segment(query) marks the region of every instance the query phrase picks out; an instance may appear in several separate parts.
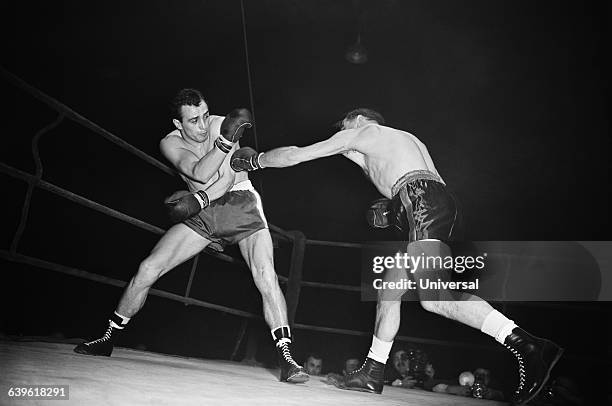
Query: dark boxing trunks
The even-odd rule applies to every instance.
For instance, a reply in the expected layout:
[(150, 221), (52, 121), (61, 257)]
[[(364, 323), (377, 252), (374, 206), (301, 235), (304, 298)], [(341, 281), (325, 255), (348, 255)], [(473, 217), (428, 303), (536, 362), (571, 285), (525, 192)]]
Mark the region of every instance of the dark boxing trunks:
[(455, 200), (448, 191), (445, 184), (439, 176), (427, 170), (417, 170), (406, 173), (392, 186), (391, 218), (393, 223), (400, 233), (402, 238), (411, 242), (426, 239), (433, 239), (445, 241), (452, 240), (456, 233), (456, 228), (459, 213)]
[(234, 185), (225, 195), (214, 201), (197, 215), (190, 218), (183, 223), (205, 238), (212, 242), (208, 247), (217, 251), (222, 251), (226, 245), (234, 244), (260, 230), (268, 228), (261, 202), (261, 198), (249, 180)]

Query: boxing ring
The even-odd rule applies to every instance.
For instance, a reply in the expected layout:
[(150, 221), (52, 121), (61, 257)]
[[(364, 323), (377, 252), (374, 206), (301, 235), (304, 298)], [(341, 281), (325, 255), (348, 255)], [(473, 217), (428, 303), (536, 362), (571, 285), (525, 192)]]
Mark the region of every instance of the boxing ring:
[[(269, 404), (281, 398), (284, 405), (301, 404), (306, 398), (321, 405), (351, 404), (362, 401), (372, 405), (481, 405), (502, 403), (415, 390), (410, 391), (387, 386), (381, 396), (339, 390), (325, 383), (323, 377), (313, 377), (304, 385), (280, 384), (277, 379), (278, 371), (259, 366), (256, 360), (258, 338), (249, 332), (249, 323), (264, 323), (261, 314), (207, 301), (192, 295), (194, 277), (200, 261), (209, 256), (238, 268), (247, 268), (243, 261), (225, 253), (206, 249), (189, 261), (190, 270), (182, 294), (154, 288), (149, 291), (149, 295), (192, 306), (204, 308), (238, 317), (241, 321), (229, 360), (214, 360), (156, 353), (118, 347), (110, 358), (77, 356), (72, 350), (75, 344), (84, 340), (77, 339), (66, 342), (50, 342), (45, 338), (15, 340), (10, 337), (0, 337), (0, 404), (25, 404), (23, 399), (6, 397), (6, 388), (20, 385), (67, 385), (70, 390), (68, 404), (110, 404), (114, 405), (167, 404)], [(104, 205), (43, 179), (43, 163), (39, 147), (40, 139), (66, 121), (77, 124), (144, 161), (169, 176), (177, 176), (175, 171), (7, 71), (0, 68), (2, 78), (27, 95), (41, 102), (57, 115), (51, 122), (36, 132), (32, 139), (31, 150), (36, 169), (32, 174), (0, 161), (0, 173), (27, 184), (19, 221), (9, 248), (0, 248), (0, 260), (123, 289), (127, 281), (40, 258), (20, 251), (20, 242), (27, 231), (36, 232), (27, 226), (35, 190), (42, 190), (152, 234), (163, 235), (164, 229)], [(317, 256), (317, 250), (326, 249), (358, 253), (365, 245), (357, 243), (310, 240), (301, 231), (288, 231), (269, 223), (276, 250), (281, 245), (290, 247), (288, 275), (277, 274), (285, 293), (289, 322), (298, 335), (305, 331), (315, 334), (371, 338), (372, 332), (299, 321), (297, 316), (303, 289), (359, 294), (361, 287), (356, 285), (304, 280), (304, 263), (307, 255)], [(503, 350), (501, 346), (400, 335), (395, 341), (411, 344), (450, 348), (454, 350), (474, 350), (495, 353)], [(573, 307), (569, 305), (540, 303), (544, 307)], [(246, 348), (242, 362), (237, 361), (241, 348)], [(503, 306), (522, 306), (519, 302)], [(33, 404), (44, 404), (45, 400), (37, 400)]]
[[(239, 267), (246, 267), (243, 261), (226, 254), (206, 249), (192, 259), (183, 295), (159, 289), (152, 288), (148, 294), (187, 305), (201, 307), (237, 316), (243, 320), (230, 359), (235, 360), (242, 344), (246, 341), (246, 353), (242, 362), (213, 360), (167, 355), (118, 347), (111, 357), (84, 357), (73, 352), (74, 343), (82, 341), (78, 339), (58, 342), (44, 338), (25, 338), (0, 337), (0, 404), (24, 404), (24, 399), (6, 396), (8, 387), (34, 385), (67, 385), (69, 389), (69, 404), (130, 404), (266, 404), (283, 399), (282, 404), (301, 404), (305, 397), (321, 405), (346, 404), (365, 401), (373, 405), (447, 405), (492, 404), (485, 401), (420, 391), (409, 391), (388, 386), (381, 396), (339, 390), (324, 383), (323, 377), (313, 377), (304, 385), (280, 384), (277, 379), (277, 372), (254, 364), (258, 341), (247, 333), (249, 320), (263, 321), (262, 315), (192, 297), (191, 292), (195, 272), (202, 256), (210, 256)], [(26, 183), (27, 187), (18, 224), (9, 249), (0, 249), (0, 258), (5, 261), (120, 288), (126, 287), (127, 281), (50, 261), (20, 252), (20, 241), (28, 229), (27, 225), (35, 190), (40, 189), (153, 234), (162, 235), (166, 230), (89, 199), (43, 179), (43, 162), (38, 148), (41, 138), (65, 121), (72, 121), (152, 165), (167, 175), (176, 176), (175, 171), (5, 70), (1, 69), (3, 79), (44, 104), (58, 115), (32, 137), (31, 150), (35, 165), (35, 173), (29, 173), (0, 161), (0, 173)], [(293, 329), (322, 333), (369, 337), (371, 332), (296, 322), (296, 316), (302, 287), (358, 293), (360, 286), (303, 280), (303, 264), (307, 247), (326, 247), (336, 249), (360, 250), (362, 244), (311, 240), (299, 231), (288, 231), (269, 223), (276, 248), (280, 240), (291, 245), (289, 275), (277, 275), (285, 290), (289, 322)], [(428, 345), (493, 349), (473, 344), (398, 335), (397, 341)], [(47, 400), (32, 400), (33, 404), (46, 404)]]
[[(291, 405), (303, 405), (305, 399), (314, 404), (325, 406), (348, 404), (423, 406), (431, 405), (448, 406), (480, 405), (484, 406), (504, 404), (497, 402), (439, 394), (418, 390), (408, 391), (393, 387), (386, 387), (382, 395), (375, 395), (339, 390), (322, 382), (322, 378), (314, 377), (304, 385), (281, 384), (277, 381), (275, 371), (234, 362), (179, 357), (121, 348), (117, 348), (111, 357), (84, 357), (74, 353), (70, 344), (35, 342), (22, 342), (12, 343), (0, 341), (0, 358), (6, 371), (0, 378), (0, 387), (35, 384), (69, 385), (69, 398), (65, 404), (84, 405), (266, 405), (274, 404)], [(1, 398), (3, 405), (18, 405), (27, 403), (15, 398), (9, 400), (4, 393)], [(35, 401), (31, 404), (48, 404), (49, 401)]]

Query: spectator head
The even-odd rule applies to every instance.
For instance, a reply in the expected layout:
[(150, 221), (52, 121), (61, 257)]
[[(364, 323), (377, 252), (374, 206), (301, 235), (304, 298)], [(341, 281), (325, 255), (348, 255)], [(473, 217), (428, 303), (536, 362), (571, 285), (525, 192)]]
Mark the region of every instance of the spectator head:
[(304, 367), (306, 371), (309, 375), (314, 375), (312, 376), (320, 375), (322, 370), (323, 361), (322, 357), (314, 353), (310, 353), (306, 358), (304, 363)]
[(359, 368), (361, 364), (361, 360), (357, 358), (347, 358), (344, 363), (343, 375), (346, 375), (354, 371)]
[(393, 365), (395, 369), (400, 375), (405, 376), (408, 374), (409, 369), (410, 365), (407, 350), (399, 349), (393, 353), (392, 359)]
[(473, 373), (475, 381), (477, 381), (481, 382), (486, 386), (490, 385), (491, 379), (491, 374), (490, 370), (483, 368), (476, 368)]

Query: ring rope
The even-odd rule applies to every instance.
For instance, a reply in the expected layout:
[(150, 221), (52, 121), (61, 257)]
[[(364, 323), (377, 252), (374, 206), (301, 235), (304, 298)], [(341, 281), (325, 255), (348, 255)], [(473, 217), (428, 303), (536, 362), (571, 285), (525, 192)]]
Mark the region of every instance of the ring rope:
[[(0, 73), (12, 83), (24, 90), (59, 113), (56, 120), (39, 131), (33, 139), (32, 150), (36, 164), (36, 174), (32, 175), (4, 163), (0, 162), (0, 172), (27, 182), (29, 192), (23, 207), (20, 225), (9, 251), (0, 250), (0, 257), (11, 261), (23, 263), (123, 288), (127, 282), (54, 263), (37, 258), (17, 253), (18, 242), (24, 230), (28, 215), (33, 188), (39, 187), (72, 201), (156, 234), (163, 234), (165, 230), (137, 219), (64, 189), (42, 179), (42, 167), (37, 144), (40, 137), (58, 125), (66, 118), (73, 120), (149, 163), (166, 173), (174, 176), (177, 172), (147, 154), (88, 120), (68, 107), (31, 86), (0, 66)], [(188, 297), (194, 269), (184, 296), (157, 289), (151, 289), (150, 293), (156, 296), (221, 311), (242, 317), (262, 320), (261, 316), (248, 312)], [(498, 348), (487, 346), (477, 346), (470, 344), (405, 336), (397, 336), (398, 340), (426, 344), (485, 349)], [(371, 332), (365, 332), (295, 323), (295, 328), (317, 331), (362, 336), (371, 335)], [(357, 292), (361, 289), (356, 286), (311, 282), (300, 280), (299, 285), (312, 287), (337, 289)], [(365, 244), (310, 240), (304, 240), (308, 245), (353, 248), (363, 248)], [(207, 250), (208, 254), (226, 261), (243, 265), (245, 263), (228, 255)], [(284, 239), (294, 241), (293, 234), (269, 223), (271, 229)], [(290, 280), (286, 277), (279, 275), (279, 280), (286, 282)]]

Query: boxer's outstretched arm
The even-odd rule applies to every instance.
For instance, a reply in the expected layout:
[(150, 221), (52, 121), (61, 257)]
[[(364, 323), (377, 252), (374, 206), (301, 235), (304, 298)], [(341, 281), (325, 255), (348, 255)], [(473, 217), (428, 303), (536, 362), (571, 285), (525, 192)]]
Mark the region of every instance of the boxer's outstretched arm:
[(276, 148), (264, 153), (258, 158), (263, 168), (267, 167), (278, 168), (292, 166), (304, 162), (320, 158), (343, 153), (351, 149), (350, 144), (357, 132), (353, 130), (344, 130), (335, 134), (328, 139), (305, 147), (289, 146)]

